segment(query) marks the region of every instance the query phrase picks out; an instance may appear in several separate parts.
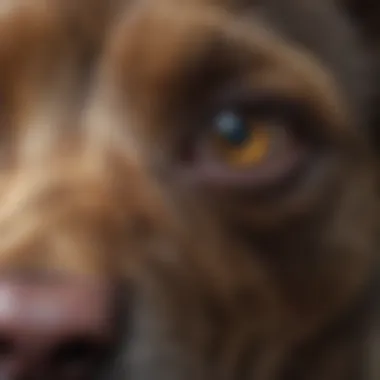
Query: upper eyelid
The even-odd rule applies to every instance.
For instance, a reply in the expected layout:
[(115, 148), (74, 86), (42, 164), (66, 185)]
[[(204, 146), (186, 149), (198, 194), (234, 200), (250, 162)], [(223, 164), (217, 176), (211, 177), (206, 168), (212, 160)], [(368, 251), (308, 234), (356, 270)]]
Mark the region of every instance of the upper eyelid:
[(196, 136), (198, 133), (204, 134), (214, 122), (216, 116), (221, 112), (228, 110), (241, 115), (242, 117), (270, 119), (285, 124), (299, 137), (304, 138), (314, 143), (328, 143), (326, 134), (320, 126), (324, 122), (319, 114), (317, 113), (309, 99), (306, 99), (300, 95), (279, 89), (260, 87), (254, 87), (254, 85), (243, 83), (242, 78), (236, 79), (237, 78), (224, 84), (213, 90), (199, 103), (194, 105), (191, 117), (188, 118), (186, 123), (189, 127), (186, 133)]
[(288, 93), (283, 90), (274, 88), (269, 88), (257, 86), (251, 83), (247, 83), (245, 79), (240, 77), (240, 78), (227, 81), (211, 90), (204, 99), (204, 105), (209, 108), (216, 110), (231, 107), (245, 107), (251, 104), (261, 105), (263, 107), (268, 104), (295, 104), (293, 105), (305, 103), (298, 95)]
[(237, 113), (249, 114), (251, 116), (275, 117), (280, 116), (294, 118), (299, 117), (306, 112), (305, 102), (298, 98), (275, 93), (272, 91), (260, 90), (249, 88), (240, 88), (227, 91), (213, 97), (209, 105), (212, 115), (215, 115), (221, 111), (227, 109), (232, 110)]
[[(245, 86), (241, 87), (230, 88), (230, 90), (221, 92), (212, 98), (207, 106), (206, 117), (206, 126), (212, 123), (218, 113), (226, 110), (230, 110), (246, 118), (254, 118), (268, 120), (272, 119), (285, 125), (300, 138), (305, 138), (311, 142), (317, 144), (327, 144), (326, 135), (320, 127), (323, 122), (310, 103), (301, 97), (289, 94), (277, 93), (273, 90), (261, 89), (254, 89)], [(201, 129), (205, 126), (203, 121)]]

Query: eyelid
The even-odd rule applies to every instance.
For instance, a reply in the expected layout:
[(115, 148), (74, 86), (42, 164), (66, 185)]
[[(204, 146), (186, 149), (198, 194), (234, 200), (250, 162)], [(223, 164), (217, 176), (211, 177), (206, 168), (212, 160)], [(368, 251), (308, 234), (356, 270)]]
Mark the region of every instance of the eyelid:
[(216, 113), (224, 109), (231, 109), (245, 116), (256, 116), (261, 117), (283, 115), (284, 117), (299, 114), (304, 107), (301, 101), (295, 98), (282, 96), (282, 95), (265, 92), (253, 92), (248, 90), (243, 92), (232, 92), (225, 95), (223, 97), (217, 98), (212, 107)]
[(293, 177), (297, 177), (300, 172), (314, 160), (314, 155), (310, 156), (310, 152), (307, 147), (295, 143), (294, 148), (289, 150), (289, 154), (284, 155), (280, 161), (276, 158), (271, 158), (271, 163), (267, 162), (263, 165), (256, 166), (254, 170), (246, 169), (242, 171), (231, 169), (220, 163), (219, 159), (209, 150), (207, 146), (201, 146), (197, 154), (200, 159), (197, 163), (196, 170), (192, 169), (189, 176), (194, 175), (196, 182), (209, 185), (215, 188), (230, 190), (244, 189), (251, 191), (260, 191), (260, 189), (268, 189), (283, 183)]
[(255, 90), (245, 87), (237, 87), (219, 94), (215, 96), (210, 107), (213, 120), (218, 113), (228, 109), (246, 119), (268, 120), (272, 120), (287, 127), (293, 133), (301, 138), (305, 138), (311, 142), (317, 144), (321, 143), (324, 138), (319, 127), (321, 123), (320, 116), (311, 107), (306, 100), (296, 96), (274, 93), (273, 90)]

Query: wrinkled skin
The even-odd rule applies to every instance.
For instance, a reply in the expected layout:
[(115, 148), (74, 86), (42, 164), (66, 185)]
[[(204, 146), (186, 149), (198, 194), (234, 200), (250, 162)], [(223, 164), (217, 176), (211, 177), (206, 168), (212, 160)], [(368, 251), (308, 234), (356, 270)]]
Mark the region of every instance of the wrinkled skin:
[[(98, 371), (100, 379), (163, 380), (223, 379), (230, 380), (371, 380), (378, 379), (376, 322), (379, 222), (376, 158), (369, 137), (370, 109), (373, 80), (365, 49), (361, 45), (351, 19), (328, 1), (284, 0), (253, 1), (203, 0), (75, 0), (14, 0), (0, 5), (0, 82), (3, 116), (0, 197), (0, 268), (3, 273), (38, 274), (43, 277), (52, 271), (62, 276), (92, 276), (123, 285), (120, 346)], [(250, 166), (240, 177), (238, 169), (231, 169), (215, 151), (208, 132), (213, 122), (212, 115), (240, 102), (254, 108), (260, 101), (277, 117), (275, 103), (286, 111), (276, 131), (281, 145), (269, 162)], [(302, 138), (282, 138), (279, 131), (292, 126), (298, 112), (303, 116), (295, 123)]]

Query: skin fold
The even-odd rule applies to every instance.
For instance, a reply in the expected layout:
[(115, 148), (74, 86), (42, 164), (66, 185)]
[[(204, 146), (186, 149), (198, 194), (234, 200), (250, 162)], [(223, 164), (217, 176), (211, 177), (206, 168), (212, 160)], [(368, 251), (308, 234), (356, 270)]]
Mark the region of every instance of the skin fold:
[[(13, 0), (0, 3), (0, 102), (2, 122), (0, 145), (0, 274), (43, 280), (51, 277), (100, 279), (118, 287), (117, 341), (110, 356), (92, 364), (100, 380), (252, 380), (374, 380), (379, 378), (378, 296), (379, 262), (378, 157), (372, 138), (374, 80), (373, 47), (365, 44), (359, 18), (347, 12), (344, 4), (326, 0), (267, 0), (263, 1), (201, 0)], [(232, 109), (244, 120), (273, 128), (268, 138), (274, 145), (266, 161), (249, 152), (245, 169), (228, 164), (225, 152), (213, 139), (214, 116)]]

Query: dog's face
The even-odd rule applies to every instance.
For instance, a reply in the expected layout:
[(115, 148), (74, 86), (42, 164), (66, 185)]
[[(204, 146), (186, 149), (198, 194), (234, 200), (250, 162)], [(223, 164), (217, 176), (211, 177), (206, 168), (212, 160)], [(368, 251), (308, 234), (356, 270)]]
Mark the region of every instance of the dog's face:
[[(347, 21), (328, 1), (212, 1), (202, 0), (108, 1), (12, 0), (0, 5), (1, 180), (0, 185), (0, 334), (3, 350), (0, 372), (4, 379), (85, 379), (97, 374), (105, 379), (299, 379), (345, 379), (356, 370), (364, 370), (358, 357), (367, 331), (364, 316), (372, 282), (376, 276), (378, 207), (373, 159), (367, 139), (367, 105), (370, 81), (364, 56)], [(118, 351), (103, 361), (103, 347), (113, 346)]]

